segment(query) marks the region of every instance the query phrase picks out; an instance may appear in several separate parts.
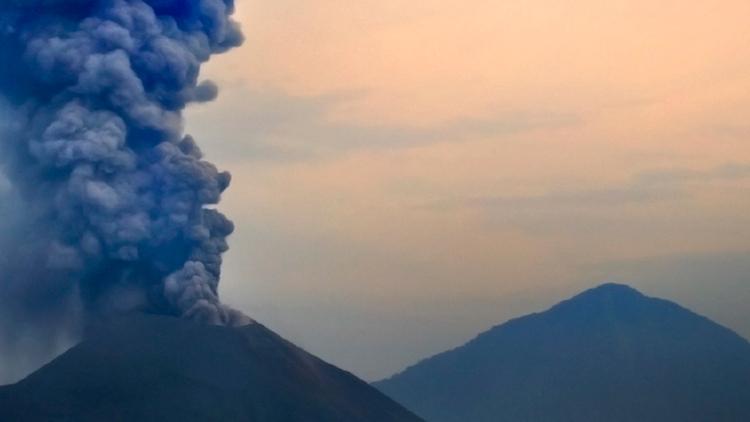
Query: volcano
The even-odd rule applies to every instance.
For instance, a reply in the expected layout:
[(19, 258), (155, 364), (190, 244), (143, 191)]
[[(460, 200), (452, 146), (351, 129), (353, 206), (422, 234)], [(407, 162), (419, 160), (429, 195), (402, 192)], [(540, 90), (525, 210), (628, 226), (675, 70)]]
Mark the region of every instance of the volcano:
[(493, 422), (497, 421), (572, 422), (689, 422), (743, 422), (750, 421), (750, 344), (732, 331), (669, 301), (648, 297), (626, 285), (608, 284), (584, 292), (543, 312), (515, 319), (487, 331), (465, 345), (425, 360), (376, 386), (426, 419), (435, 422)]
[(322, 422), (387, 422), (416, 422), (420, 419), (358, 378), (319, 359), (285, 340), (259, 323), (238, 327), (214, 326), (172, 317), (141, 315), (111, 321), (91, 330), (86, 339), (50, 363), (16, 384), (0, 388), (0, 418), (4, 421), (170, 421)]

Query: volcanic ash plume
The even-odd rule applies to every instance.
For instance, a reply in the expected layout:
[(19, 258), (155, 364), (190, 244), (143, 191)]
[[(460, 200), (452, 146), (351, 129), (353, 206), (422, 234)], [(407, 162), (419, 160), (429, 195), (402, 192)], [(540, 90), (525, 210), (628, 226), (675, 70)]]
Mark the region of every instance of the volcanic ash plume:
[(214, 83), (197, 81), (202, 62), (243, 42), (240, 30), (231, 17), (234, 9), (233, 0), (1, 0), (0, 5), (0, 92), (9, 109), (0, 142), (3, 167), (15, 193), (6, 193), (6, 206), (13, 208), (0, 218), (15, 220), (9, 229), (0, 224), (0, 306), (5, 313), (23, 316), (23, 320), (51, 320), (75, 308), (86, 317), (138, 310), (182, 316), (218, 324), (237, 325), (249, 322), (247, 317), (221, 304), (217, 295), (222, 253), (227, 250), (226, 237), (234, 230), (231, 222), (212, 207), (229, 184), (230, 176), (205, 160), (193, 139), (184, 135), (182, 111), (189, 103), (213, 100), (218, 92)]

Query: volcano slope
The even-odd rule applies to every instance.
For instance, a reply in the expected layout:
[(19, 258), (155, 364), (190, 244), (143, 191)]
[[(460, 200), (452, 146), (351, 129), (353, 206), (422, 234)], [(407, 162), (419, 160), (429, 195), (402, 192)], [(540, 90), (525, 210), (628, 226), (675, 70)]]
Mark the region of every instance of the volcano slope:
[(182, 421), (311, 422), (361, 421), (366, 422), (416, 422), (420, 419), (358, 378), (319, 359), (292, 344), (258, 323), (240, 327), (215, 326), (164, 316), (138, 315), (111, 321), (92, 330), (84, 341), (18, 383), (0, 388), (0, 419), (4, 421)]

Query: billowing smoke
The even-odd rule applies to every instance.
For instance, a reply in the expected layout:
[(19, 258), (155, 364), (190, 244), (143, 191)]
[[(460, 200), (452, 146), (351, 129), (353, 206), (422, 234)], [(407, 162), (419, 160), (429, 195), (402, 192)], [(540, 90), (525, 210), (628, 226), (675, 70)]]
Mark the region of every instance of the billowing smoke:
[(0, 305), (6, 325), (13, 317), (25, 323), (52, 324), (68, 318), (85, 318), (136, 311), (170, 314), (217, 324), (237, 325), (249, 322), (246, 316), (221, 304), (217, 293), (222, 257), (234, 225), (214, 208), (231, 177), (203, 159), (195, 140), (184, 134), (182, 112), (189, 103), (213, 100), (218, 92), (213, 82), (198, 82), (201, 63), (243, 42), (241, 32), (232, 18), (234, 0), (1, 0), (0, 5), (0, 93), (6, 105), (0, 138), (1, 163), (11, 187), (0, 198), (6, 204), (0, 208)]

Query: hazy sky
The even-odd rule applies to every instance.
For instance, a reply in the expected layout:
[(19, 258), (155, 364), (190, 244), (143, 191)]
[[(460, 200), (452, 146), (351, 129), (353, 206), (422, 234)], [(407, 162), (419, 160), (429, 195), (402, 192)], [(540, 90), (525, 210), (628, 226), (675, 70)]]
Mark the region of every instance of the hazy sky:
[(750, 337), (750, 34), (748, 1), (544, 0), (475, 1), (455, 0), (274, 0), (238, 0), (247, 39), (245, 46), (212, 62), (204, 74), (223, 86), (219, 101), (190, 109), (188, 125), (212, 160), (235, 175), (221, 208), (237, 222), (222, 284), (222, 297), (303, 347), (367, 379), (377, 379), (429, 355), (457, 345), (505, 319), (543, 308), (581, 289), (607, 281), (625, 282), (651, 294), (671, 298)]

